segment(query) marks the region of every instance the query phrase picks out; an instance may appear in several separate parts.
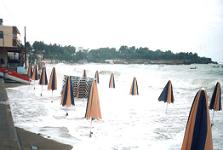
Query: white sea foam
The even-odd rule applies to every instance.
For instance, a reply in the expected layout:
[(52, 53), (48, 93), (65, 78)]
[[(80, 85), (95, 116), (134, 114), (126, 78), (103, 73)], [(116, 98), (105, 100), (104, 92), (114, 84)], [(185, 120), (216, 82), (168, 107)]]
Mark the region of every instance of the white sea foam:
[[(132, 150), (136, 149), (138, 150), (157, 149), (162, 150), (172, 149), (170, 150), (180, 149), (188, 116), (193, 99), (199, 88), (204, 87), (210, 96), (217, 81), (223, 84), (223, 68), (213, 68), (212, 65), (197, 65), (197, 70), (190, 70), (191, 66), (183, 65), (121, 65), (99, 64), (70, 65), (69, 64), (47, 64), (47, 73), (49, 77), (52, 67), (56, 67), (58, 83), (58, 90), (54, 91), (52, 97), (52, 92), (47, 90), (46, 86), (43, 87), (43, 96), (40, 96), (42, 87), (36, 83), (36, 89), (34, 90), (32, 85), (16, 87), (7, 89), (15, 125), (25, 129), (42, 135), (73, 146), (75, 150), (85, 150), (90, 148), (96, 150), (104, 150), (108, 149), (117, 150)], [(64, 108), (60, 106), (60, 94), (62, 85), (63, 75), (69, 75), (82, 76), (84, 68), (86, 69), (88, 77), (94, 77), (95, 71), (99, 70), (100, 82), (98, 85), (102, 116), (102, 120), (98, 121), (93, 121), (93, 136), (89, 139), (90, 124), (90, 120), (84, 119), (86, 107), (86, 99), (75, 100), (75, 106), (70, 108)], [(213, 127), (213, 137), (215, 150), (223, 147), (223, 132), (220, 127), (223, 123), (222, 112), (215, 112), (215, 124)], [(165, 113), (167, 105), (157, 100), (163, 88), (169, 79), (173, 84), (175, 100), (174, 104), (168, 105), (167, 114)], [(139, 96), (130, 96), (129, 93), (133, 77), (137, 78), (139, 89)], [(108, 89), (110, 75), (111, 71), (115, 73), (115, 79), (116, 89)], [(69, 113), (68, 117), (65, 117), (65, 112)]]

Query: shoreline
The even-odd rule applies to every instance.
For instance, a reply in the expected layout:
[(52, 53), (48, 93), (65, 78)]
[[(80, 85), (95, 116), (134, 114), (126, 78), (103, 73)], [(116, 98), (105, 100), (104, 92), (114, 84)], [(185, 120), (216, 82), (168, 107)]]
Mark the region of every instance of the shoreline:
[[(0, 84), (1, 89), (0, 93), (0, 101), (3, 101), (2, 104), (4, 108), (2, 109), (4, 112), (8, 112), (6, 115), (2, 113), (2, 118), (6, 123), (7, 131), (5, 131), (5, 126), (0, 124), (0, 129), (1, 137), (5, 139), (0, 143), (0, 149), (2, 148), (11, 150), (11, 148), (13, 149), (26, 150), (34, 149), (39, 150), (37, 149), (46, 150), (71, 150), (73, 147), (70, 145), (61, 143), (52, 139), (45, 138), (40, 135), (26, 130), (18, 127), (14, 126), (14, 122), (11, 113), (10, 105), (8, 101), (7, 93), (5, 89), (11, 87), (15, 87), (23, 85), (24, 84), (14, 83), (5, 83), (3, 79), (1, 77), (0, 80)], [(12, 126), (9, 129), (8, 126)], [(11, 141), (15, 142), (13, 144)], [(14, 133), (13, 135), (12, 137), (12, 133)], [(16, 143), (18, 143), (19, 144), (14, 144)]]
[(71, 150), (72, 148), (72, 146), (70, 145), (64, 144), (56, 141), (52, 139), (48, 139), (43, 137), (40, 135), (26, 130), (18, 127), (16, 127), (16, 131), (21, 144), (21, 147), (25, 150), (29, 150), (33, 147), (36, 147), (41, 150)]

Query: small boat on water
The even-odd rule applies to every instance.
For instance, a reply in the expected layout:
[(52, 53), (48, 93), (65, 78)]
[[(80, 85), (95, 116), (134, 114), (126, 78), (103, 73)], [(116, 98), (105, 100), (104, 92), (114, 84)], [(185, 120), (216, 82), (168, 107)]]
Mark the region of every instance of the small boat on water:
[(0, 68), (0, 77), (3, 77), (4, 79), (11, 80), (11, 81), (25, 84), (30, 84), (30, 80), (28, 76), (23, 74), (21, 74), (15, 71), (10, 71), (5, 68)]
[(195, 65), (194, 67), (190, 67), (190, 69), (197, 69), (197, 67)]

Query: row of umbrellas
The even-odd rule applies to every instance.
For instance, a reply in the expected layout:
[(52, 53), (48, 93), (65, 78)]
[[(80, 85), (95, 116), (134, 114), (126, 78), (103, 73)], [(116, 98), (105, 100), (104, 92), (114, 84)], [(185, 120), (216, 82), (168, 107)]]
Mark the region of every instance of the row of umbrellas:
[[(212, 150), (213, 148), (211, 125), (210, 117), (208, 109), (212, 109), (216, 111), (221, 110), (221, 91), (220, 84), (221, 83), (217, 82), (212, 97), (211, 102), (209, 107), (208, 104), (208, 99), (206, 91), (202, 89), (198, 91), (193, 101), (189, 115), (187, 123), (183, 141), (181, 149), (184, 150)], [(92, 125), (92, 119), (101, 119), (100, 103), (98, 93), (97, 84), (97, 80), (94, 80), (92, 84), (91, 90), (88, 98), (85, 116), (86, 119), (91, 119), (91, 127)], [(168, 81), (161, 94), (158, 99), (159, 101), (163, 101), (167, 103), (174, 103), (173, 89), (171, 81)], [(137, 83), (136, 78), (134, 77), (130, 92), (131, 95), (138, 94)], [(71, 85), (70, 76), (67, 79), (65, 89)], [(68, 105), (72, 103), (72, 98), (71, 94), (68, 99), (71, 99)], [(90, 127), (90, 132), (89, 136), (91, 137), (93, 133)], [(112, 74), (110, 81), (114, 79)], [(70, 91), (68, 95), (72, 92)], [(72, 87), (69, 88), (72, 89)], [(109, 85), (110, 86), (110, 82)]]
[[(39, 80), (39, 84), (40, 86), (41, 84), (43, 89), (43, 85), (49, 85), (48, 86), (48, 90), (52, 90), (52, 95), (53, 93), (53, 91), (57, 89), (57, 80), (55, 67), (53, 67), (53, 68), (50, 75), (49, 84), (48, 81), (46, 71), (46, 67), (42, 67), (41, 73), (39, 77), (39, 75), (37, 70), (37, 66), (36, 64), (32, 70), (32, 65), (29, 65), (27, 75), (28, 73), (28, 75), (34, 82), (34, 90), (35, 88), (35, 80)], [(42, 89), (41, 91), (41, 97), (42, 95)]]
[[(92, 84), (90, 92), (88, 97), (86, 110), (85, 117), (87, 119), (91, 119), (91, 127), (90, 129), (92, 128), (92, 120), (97, 119), (97, 120), (102, 118), (101, 115), (99, 98), (98, 94), (97, 83), (99, 83), (99, 79), (98, 70), (96, 73), (96, 80), (93, 81)], [(41, 85), (46, 85), (48, 84), (48, 90), (50, 90), (51, 88), (52, 91), (57, 89), (57, 84), (56, 73), (55, 68), (53, 68), (50, 76), (49, 85), (47, 78), (46, 69), (44, 66), (41, 71), (40, 80), (38, 76), (37, 70), (37, 66), (35, 65), (32, 71), (31, 67), (29, 67), (28, 70), (28, 75), (34, 82), (39, 79), (39, 83)], [(66, 80), (62, 90), (61, 99), (61, 105), (66, 107), (70, 107), (71, 105), (75, 105), (74, 101), (73, 90), (72, 84), (70, 76), (66, 79)], [(86, 78), (86, 70), (84, 70), (83, 77)], [(92, 136), (93, 132), (90, 130), (90, 135), (89, 133), (90, 138)], [(68, 114), (69, 113), (66, 113), (66, 117)]]
[[(212, 150), (213, 148), (212, 134), (211, 127), (212, 125), (210, 120), (209, 109), (213, 109), (215, 111), (221, 111), (221, 87), (219, 82), (217, 82), (212, 95), (211, 101), (208, 107), (208, 97), (206, 92), (203, 88), (197, 92), (193, 101), (189, 115), (186, 127), (183, 141), (181, 149), (184, 150), (195, 150), (199, 149)], [(91, 127), (92, 125), (92, 120), (97, 119), (101, 119), (100, 101), (99, 100), (97, 84), (99, 81), (98, 71), (96, 71), (95, 76), (95, 80), (93, 81), (87, 102), (85, 117), (87, 119), (91, 119)], [(68, 106), (74, 105), (74, 98), (72, 92), (72, 86), (70, 76), (66, 80), (65, 85), (62, 91), (61, 102), (62, 106)], [(168, 103), (174, 103), (173, 88), (170, 79), (165, 86), (158, 99), (160, 101)], [(138, 95), (138, 86), (136, 78), (134, 76), (130, 92), (131, 95)], [(112, 72), (110, 79), (109, 87), (115, 88), (114, 75)], [(89, 136), (91, 137), (93, 133), (90, 128), (90, 132)], [(44, 75), (44, 73), (41, 73), (41, 76)], [(86, 70), (85, 73), (86, 76)], [(45, 77), (42, 78), (45, 79)]]

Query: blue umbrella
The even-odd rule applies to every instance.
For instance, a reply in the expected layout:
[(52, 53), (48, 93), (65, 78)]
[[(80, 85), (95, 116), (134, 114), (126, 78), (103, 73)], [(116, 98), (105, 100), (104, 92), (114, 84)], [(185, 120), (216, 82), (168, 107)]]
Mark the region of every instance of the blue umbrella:
[(57, 78), (56, 74), (55, 67), (53, 67), (50, 77), (48, 85), (48, 90), (52, 90), (52, 97), (53, 95), (53, 91), (57, 89)]
[[(70, 107), (71, 105), (75, 105), (74, 101), (73, 90), (72, 83), (70, 77), (67, 77), (65, 84), (63, 87), (61, 99), (61, 105), (63, 106)], [(65, 114), (68, 115), (68, 113)]]
[(214, 113), (215, 111), (219, 111), (222, 110), (221, 101), (221, 86), (219, 82), (217, 82), (215, 87), (214, 90), (214, 91), (212, 95), (211, 101), (209, 107), (210, 110), (213, 110), (212, 121), (212, 126), (214, 123), (213, 124), (214, 120), (213, 122), (214, 119)]
[(95, 78), (98, 84), (99, 84), (99, 74), (97, 70), (95, 73)]
[(115, 88), (115, 84), (114, 75), (113, 72), (110, 77), (109, 86), (109, 88)]
[(131, 96), (132, 95), (139, 95), (138, 88), (138, 86), (137, 81), (135, 76), (133, 79), (133, 80), (130, 91)]
[[(167, 103), (167, 105), (168, 107), (168, 104), (175, 102), (174, 101), (173, 89), (171, 81), (169, 80), (165, 86), (163, 90), (158, 99), (160, 101), (164, 101), (162, 102)], [(167, 107), (166, 108), (166, 113), (167, 111)]]
[(205, 90), (199, 90), (196, 95), (192, 104), (190, 112), (187, 123), (183, 141), (182, 145), (181, 150), (213, 150), (212, 132), (211, 129), (210, 117), (208, 107), (208, 101), (207, 94)]

